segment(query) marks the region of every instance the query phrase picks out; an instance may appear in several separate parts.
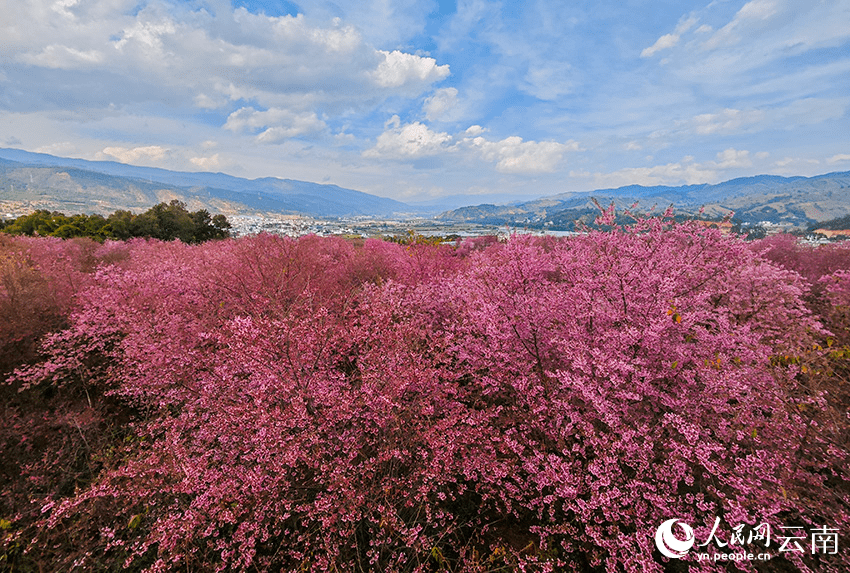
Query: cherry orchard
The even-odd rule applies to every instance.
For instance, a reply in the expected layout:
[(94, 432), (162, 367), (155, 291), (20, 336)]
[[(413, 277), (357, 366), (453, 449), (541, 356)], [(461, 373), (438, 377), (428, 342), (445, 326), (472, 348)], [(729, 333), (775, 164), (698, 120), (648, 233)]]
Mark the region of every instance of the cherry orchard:
[[(192, 246), (154, 241), (107, 244), (98, 269), (79, 287), (68, 325), (43, 339), (42, 357), (11, 377), (25, 391), (85, 392), (129, 407), (133, 420), (123, 438), (112, 445), (96, 475), (71, 494), (48, 493), (39, 500), (41, 521), (28, 530), (30, 552), (73, 534), (80, 549), (56, 557), (66, 569), (124, 565), (135, 570), (402, 571), (663, 571), (670, 561), (656, 550), (653, 537), (660, 523), (675, 517), (692, 524), (699, 540), (707, 538), (715, 515), (728, 524), (790, 523), (841, 528), (849, 525), (845, 427), (835, 422), (831, 386), (813, 383), (814, 368), (832, 359), (815, 349), (831, 335), (807, 304), (815, 281), (838, 309), (848, 295), (846, 271), (805, 279), (764, 257), (766, 251), (700, 226), (656, 218), (563, 239), (516, 236), (505, 242), (472, 240), (455, 247), (368, 241), (359, 248), (341, 239), (306, 237), (297, 240), (265, 235)], [(850, 564), (840, 555), (790, 555), (787, 566), (803, 571), (842, 571)], [(715, 571), (717, 565), (692, 559), (691, 570)]]

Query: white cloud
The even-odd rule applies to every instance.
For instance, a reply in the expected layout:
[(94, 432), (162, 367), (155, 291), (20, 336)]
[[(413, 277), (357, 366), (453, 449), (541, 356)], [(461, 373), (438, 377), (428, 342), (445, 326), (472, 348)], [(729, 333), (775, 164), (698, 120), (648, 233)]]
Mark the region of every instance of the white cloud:
[(653, 45), (642, 50), (641, 57), (647, 58), (652, 56), (659, 51), (673, 47), (679, 42), (680, 36), (673, 34), (665, 34), (658, 38), (658, 39)]
[(435, 59), (422, 57), (405, 53), (396, 50), (391, 52), (379, 51), (384, 58), (372, 74), (373, 80), (382, 88), (399, 88), (405, 86), (411, 86), (416, 90), (420, 90), (430, 84), (443, 79), (449, 75), (449, 65), (437, 65)]
[(752, 166), (752, 162), (749, 156), (749, 151), (745, 150), (737, 150), (733, 148), (729, 148), (717, 154), (717, 167), (723, 169), (731, 168), (750, 167)]
[(799, 158), (786, 157), (776, 161), (774, 165), (781, 167), (785, 167), (792, 164), (797, 163), (804, 161), (809, 161), (811, 160), (806, 160)]
[(595, 188), (615, 188), (635, 184), (647, 186), (663, 185), (694, 184), (717, 181), (717, 172), (712, 166), (689, 162), (686, 158), (678, 162), (648, 167), (626, 168), (609, 173), (593, 173), (592, 180)]
[(119, 52), (142, 49), (147, 59), (163, 55), (164, 43), (170, 40), (169, 36), (175, 35), (178, 29), (177, 23), (168, 17), (154, 15), (153, 11), (144, 10), (139, 13), (148, 12), (143, 19), (138, 19), (131, 27), (124, 29), (120, 39), (113, 43), (115, 49)]
[(775, 15), (778, 11), (777, 1), (773, 0), (752, 0), (744, 5), (737, 13), (733, 22), (738, 22), (744, 20), (765, 20)]
[(772, 170), (774, 173), (786, 175), (811, 175), (819, 173), (822, 169), (820, 160), (816, 159), (801, 157), (786, 157), (775, 162)]
[(81, 50), (67, 46), (54, 44), (46, 46), (40, 53), (25, 54), (21, 59), (24, 63), (49, 68), (53, 68), (72, 69), (90, 67), (103, 63), (105, 59), (104, 54), (96, 50)]
[(227, 98), (219, 95), (210, 96), (204, 93), (200, 93), (195, 96), (194, 101), (196, 107), (210, 110), (224, 107), (227, 103)]
[(428, 120), (433, 121), (439, 120), (445, 117), (451, 110), (457, 106), (458, 100), (458, 89), (450, 87), (437, 90), (423, 102), (423, 109)]
[[(65, 141), (39, 147), (33, 150), (37, 153), (41, 153), (60, 156), (66, 155), (71, 155), (77, 152), (77, 148), (73, 143)], [(20, 145), (21, 141), (20, 140), (14, 145)]]
[(76, 6), (79, 2), (79, 0), (59, 0), (54, 2), (50, 9), (70, 19), (74, 19), (77, 17), (68, 9)]
[[(693, 156), (685, 156), (680, 161), (655, 166), (626, 168), (607, 173), (571, 172), (571, 176), (590, 179), (596, 188), (614, 188), (636, 184), (647, 186), (714, 183), (725, 177), (724, 170), (752, 167), (749, 151), (729, 148), (716, 154), (716, 161), (696, 162)], [(766, 156), (759, 152), (756, 157), (762, 158)]]
[(294, 112), (288, 109), (272, 108), (265, 111), (258, 111), (251, 107), (244, 107), (230, 114), (224, 126), (225, 129), (236, 132), (263, 130), (256, 138), (260, 143), (276, 143), (294, 137), (323, 131), (328, 126), (313, 112)]
[(362, 0), (358, 2), (330, 2), (326, 0), (300, 0), (296, 3), (305, 13), (310, 14), (313, 19), (319, 21), (329, 21), (336, 17), (348, 22), (359, 30), (370, 44), (382, 48), (397, 47), (404, 44), (411, 37), (423, 32), (429, 15), (434, 9), (432, 2), (417, 0)]
[(343, 128), (343, 130), (336, 133), (333, 137), (334, 144), (340, 146), (347, 145), (351, 145), (355, 143), (357, 139), (353, 134), (346, 132)]
[(192, 164), (201, 169), (206, 170), (220, 169), (222, 164), (219, 154), (218, 153), (207, 157), (192, 157), (189, 159)]
[[(765, 124), (771, 123), (771, 109), (785, 106), (787, 102), (808, 97), (827, 99), (846, 92), (847, 58), (841, 55), (841, 49), (850, 39), (850, 6), (846, 0), (816, 2), (755, 0), (744, 4), (732, 17), (723, 13), (731, 6), (729, 2), (711, 2), (706, 8), (692, 13), (702, 21), (710, 21), (715, 27), (704, 24), (677, 39), (675, 32), (658, 45), (646, 49), (642, 55), (664, 55), (664, 76), (654, 86), (657, 92), (682, 90), (686, 88), (703, 102), (717, 102), (721, 108), (733, 108), (745, 113), (755, 108), (765, 112)], [(678, 102), (683, 108), (694, 101), (683, 95)]]
[(733, 133), (739, 131), (740, 128), (761, 122), (765, 116), (764, 112), (760, 110), (743, 110), (727, 108), (718, 113), (708, 114), (701, 114), (694, 117), (692, 121), (692, 126), (693, 130), (696, 134), (703, 135), (722, 133)]
[(832, 164), (843, 162), (847, 162), (850, 161), (850, 154), (836, 154), (827, 159), (827, 163)]
[(154, 145), (155, 146), (147, 146), (131, 148), (119, 147), (107, 147), (102, 150), (99, 159), (113, 158), (123, 163), (152, 162), (156, 162), (165, 158), (169, 151), (168, 149), (163, 147)]
[(641, 53), (641, 57), (645, 58), (650, 57), (660, 51), (671, 48), (678, 44), (682, 35), (695, 25), (699, 20), (692, 16), (685, 19), (681, 19), (673, 33), (663, 35), (651, 46), (644, 49)]
[[(449, 74), (448, 65), (441, 65), (433, 58), (398, 51), (379, 50), (365, 41), (359, 30), (338, 20), (330, 24), (297, 16), (268, 17), (220, 1), (211, 5), (154, 0), (138, 3), (121, 0), (88, 3), (64, 1), (54, 11), (49, 0), (25, 2), (4, 3), (0, 32), (4, 45), (4, 74), (22, 89), (7, 93), (5, 107), (18, 110), (51, 109), (49, 101), (86, 102), (94, 111), (99, 106), (154, 102), (183, 107), (191, 103), (203, 109), (216, 109), (241, 98), (258, 108), (288, 108), (298, 111), (317, 110), (334, 115), (372, 109), (390, 96), (416, 97)], [(32, 68), (85, 72), (85, 76), (63, 76), (62, 81)], [(103, 87), (92, 92), (92, 85)]]
[(841, 118), (850, 106), (850, 98), (802, 98), (783, 106), (745, 109), (727, 108), (711, 113), (698, 114), (686, 120), (676, 121), (674, 130), (657, 132), (656, 136), (666, 137), (672, 135), (690, 137), (695, 135), (704, 136), (754, 133), (772, 129), (781, 129), (786, 130), (805, 125), (813, 125)]
[(364, 152), (363, 157), (403, 159), (462, 152), (466, 156), (495, 164), (496, 171), (504, 173), (531, 174), (552, 173), (558, 169), (565, 153), (581, 149), (578, 142), (571, 140), (565, 143), (550, 141), (524, 141), (520, 136), (513, 136), (497, 141), (487, 139), (481, 135), (487, 131), (479, 125), (473, 125), (456, 137), (444, 132), (436, 132), (420, 122), (401, 124), (399, 116), (394, 116), (385, 124), (385, 130), (378, 138), (374, 147)]
[(702, 82), (712, 83), (723, 79), (728, 74), (743, 74), (760, 68), (774, 61), (790, 58), (814, 49), (840, 46), (850, 38), (850, 14), (845, 0), (829, 2), (790, 2), (783, 0), (754, 0), (745, 4), (728, 23), (715, 31), (707, 29), (698, 31), (711, 33), (705, 40), (684, 45), (682, 49), (681, 67), (690, 79), (702, 78)]
[(738, 44), (745, 36), (748, 30), (761, 28), (764, 22), (777, 14), (779, 10), (777, 3), (772, 0), (752, 0), (744, 5), (736, 14), (733, 20), (713, 34), (703, 45), (703, 49), (713, 49), (732, 46)]
[(578, 142), (572, 140), (566, 143), (560, 143), (552, 141), (524, 141), (521, 137), (513, 136), (497, 141), (491, 141), (479, 136), (464, 141), (486, 161), (496, 162), (496, 170), (505, 173), (522, 173), (526, 174), (549, 173), (556, 171), (560, 164), (566, 152), (580, 150)]
[(448, 144), (453, 140), (452, 136), (443, 132), (434, 132), (426, 126), (418, 122), (402, 125), (399, 118), (396, 114), (385, 124), (385, 130), (377, 139), (375, 146), (363, 153), (363, 157), (412, 158), (434, 155), (453, 150)]

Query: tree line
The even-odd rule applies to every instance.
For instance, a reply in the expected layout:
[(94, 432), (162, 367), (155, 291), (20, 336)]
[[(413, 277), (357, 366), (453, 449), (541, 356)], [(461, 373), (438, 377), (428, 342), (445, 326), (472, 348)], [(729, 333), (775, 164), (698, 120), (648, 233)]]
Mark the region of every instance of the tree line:
[(136, 237), (154, 238), (166, 241), (178, 239), (185, 243), (201, 243), (209, 240), (228, 238), (231, 225), (223, 214), (212, 216), (205, 208), (192, 212), (187, 210), (185, 203), (173, 199), (170, 203), (160, 203), (140, 214), (135, 214), (128, 210), (117, 210), (107, 217), (97, 214), (84, 214), (66, 215), (60, 212), (42, 209), (9, 221), (0, 221), (0, 230), (11, 235), (40, 236), (49, 236), (63, 238), (88, 237), (101, 242), (108, 239), (125, 240)]

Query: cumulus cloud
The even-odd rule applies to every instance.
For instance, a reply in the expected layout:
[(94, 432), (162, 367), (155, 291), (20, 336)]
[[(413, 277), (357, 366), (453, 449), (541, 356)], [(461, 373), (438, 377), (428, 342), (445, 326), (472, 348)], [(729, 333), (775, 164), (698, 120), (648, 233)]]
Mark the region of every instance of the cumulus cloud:
[(107, 147), (102, 150), (100, 157), (102, 159), (106, 157), (116, 159), (120, 162), (125, 163), (150, 162), (156, 162), (165, 158), (169, 151), (168, 149), (163, 147), (154, 145), (155, 146), (147, 146), (131, 148), (119, 147)]
[(415, 90), (420, 90), (430, 84), (443, 79), (449, 75), (449, 65), (437, 65), (436, 60), (432, 58), (422, 57), (395, 50), (391, 52), (378, 51), (384, 58), (371, 75), (379, 87), (390, 88), (399, 88), (408, 86)]
[(513, 136), (497, 141), (491, 141), (479, 136), (464, 141), (486, 161), (495, 162), (496, 170), (505, 173), (521, 173), (525, 174), (550, 173), (557, 170), (566, 152), (579, 150), (579, 143), (572, 140), (566, 143), (562, 143), (551, 141), (524, 141), (521, 137)]
[[(221, 3), (210, 6), (164, 0), (123, 1), (80, 3), (65, 1), (58, 5), (48, 0), (14, 2), (3, 19), (15, 25), (0, 24), (5, 50), (4, 59), (15, 65), (4, 67), (10, 81), (25, 87), (11, 104), (13, 109), (32, 110), (45, 105), (44, 99), (50, 97), (88, 101), (90, 106), (148, 101), (184, 106), (188, 102), (204, 109), (217, 109), (238, 98), (264, 109), (287, 107), (299, 111), (317, 109), (338, 115), (355, 109), (371, 109), (390, 96), (414, 97), (429, 90), (432, 84), (448, 76), (449, 68), (432, 58), (403, 52), (379, 50), (365, 41), (357, 29), (338, 20), (324, 24), (300, 15), (271, 17)], [(61, 70), (79, 72), (80, 76), (64, 76), (62, 81), (39, 70)], [(93, 93), (91, 85), (103, 86)], [(43, 94), (35, 98), (23, 94)]]
[(319, 132), (326, 129), (327, 125), (313, 112), (294, 112), (288, 109), (273, 108), (263, 111), (258, 111), (251, 107), (244, 107), (230, 114), (223, 128), (236, 132), (263, 130), (256, 138), (260, 143), (276, 143), (294, 137)]
[(424, 101), (423, 107), (426, 117), (429, 121), (435, 121), (444, 118), (451, 110), (457, 106), (458, 100), (458, 89), (450, 87), (437, 90)]
[(190, 162), (197, 167), (204, 170), (210, 170), (219, 169), (222, 164), (219, 154), (217, 153), (206, 157), (203, 156), (190, 158)]
[(717, 167), (724, 169), (728, 168), (751, 167), (753, 163), (749, 157), (749, 151), (745, 150), (737, 150), (733, 148), (729, 148), (717, 154)]
[(453, 141), (452, 136), (444, 132), (436, 132), (419, 122), (402, 125), (399, 118), (396, 114), (385, 124), (385, 130), (377, 139), (375, 146), (363, 153), (363, 157), (380, 158), (412, 158), (430, 156), (454, 150), (449, 144)]
[(450, 153), (461, 153), (465, 156), (494, 164), (497, 171), (504, 173), (531, 174), (550, 173), (556, 171), (567, 152), (580, 150), (578, 142), (571, 140), (565, 143), (550, 141), (524, 141), (520, 136), (513, 136), (498, 140), (490, 140), (483, 136), (486, 130), (475, 124), (454, 137), (447, 133), (434, 131), (420, 122), (402, 124), (398, 116), (393, 116), (385, 126), (385, 130), (377, 139), (375, 146), (363, 153), (364, 157), (407, 159)]
[(314, 19), (331, 21), (336, 16), (350, 23), (363, 33), (369, 44), (382, 47), (403, 45), (411, 37), (423, 33), (429, 15), (434, 9), (432, 3), (419, 0), (394, 0), (390, 2), (385, 0), (354, 2), (330, 2), (326, 0), (300, 0), (296, 3), (304, 12), (310, 14)]

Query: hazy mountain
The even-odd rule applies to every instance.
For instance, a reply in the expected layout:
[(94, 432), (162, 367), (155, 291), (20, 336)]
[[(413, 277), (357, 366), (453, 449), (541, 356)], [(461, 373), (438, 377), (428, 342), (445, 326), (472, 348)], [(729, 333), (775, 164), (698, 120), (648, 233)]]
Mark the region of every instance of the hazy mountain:
[(334, 217), (352, 215), (371, 215), (384, 216), (415, 211), (412, 207), (400, 202), (333, 185), (325, 185), (288, 179), (264, 178), (250, 180), (219, 173), (192, 173), (106, 162), (64, 158), (12, 149), (0, 149), (0, 209), (8, 213), (37, 207), (69, 212), (112, 212), (117, 209), (143, 210), (161, 201), (180, 199), (192, 210), (203, 208), (227, 214), (268, 213), (301, 214), (320, 217)]
[[(636, 185), (612, 189), (566, 193), (520, 202), (511, 194), (455, 195), (408, 204), (337, 186), (274, 178), (246, 179), (220, 173), (192, 173), (106, 162), (64, 158), (0, 147), (0, 212), (16, 214), (41, 207), (71, 213), (111, 213), (117, 209), (144, 210), (159, 202), (179, 199), (191, 210), (205, 208), (214, 213), (237, 214), (301, 214), (319, 217), (334, 217), (351, 215), (390, 216), (444, 212), (437, 218), (448, 221), (570, 229), (576, 220), (591, 222), (599, 212), (592, 199), (605, 206), (613, 202), (621, 209), (638, 202), (638, 210), (647, 211), (655, 205), (657, 212), (672, 204), (679, 214), (695, 214), (702, 207), (706, 216), (719, 217), (734, 210), (736, 220), (748, 223), (766, 221), (804, 228), (816, 223), (850, 215), (850, 172), (834, 173), (813, 177), (784, 177), (765, 175), (736, 179), (713, 185), (659, 186), (647, 187)], [(490, 203), (467, 206), (483, 200)]]
[(455, 209), (465, 206), (483, 203), (506, 204), (517, 204), (529, 201), (530, 199), (528, 195), (522, 195), (507, 193), (490, 193), (486, 194), (458, 194), (433, 198), (425, 200), (415, 200), (407, 201), (407, 204), (423, 211), (429, 211), (435, 214), (441, 213), (448, 210)]
[(736, 220), (752, 224), (764, 221), (804, 228), (816, 222), (828, 220), (850, 214), (850, 171), (811, 177), (785, 177), (766, 175), (736, 179), (713, 185), (705, 184), (674, 187), (664, 186), (647, 187), (636, 185), (618, 188), (560, 194), (512, 205), (481, 205), (464, 207), (446, 212), (439, 216), (441, 220), (472, 222), (497, 225), (508, 224), (570, 229), (575, 220), (592, 221), (599, 212), (593, 200), (605, 206), (613, 202), (620, 210), (638, 202), (637, 211), (648, 211), (655, 206), (657, 212), (673, 205), (678, 214), (695, 214), (703, 207), (705, 216), (718, 217), (734, 211)]

